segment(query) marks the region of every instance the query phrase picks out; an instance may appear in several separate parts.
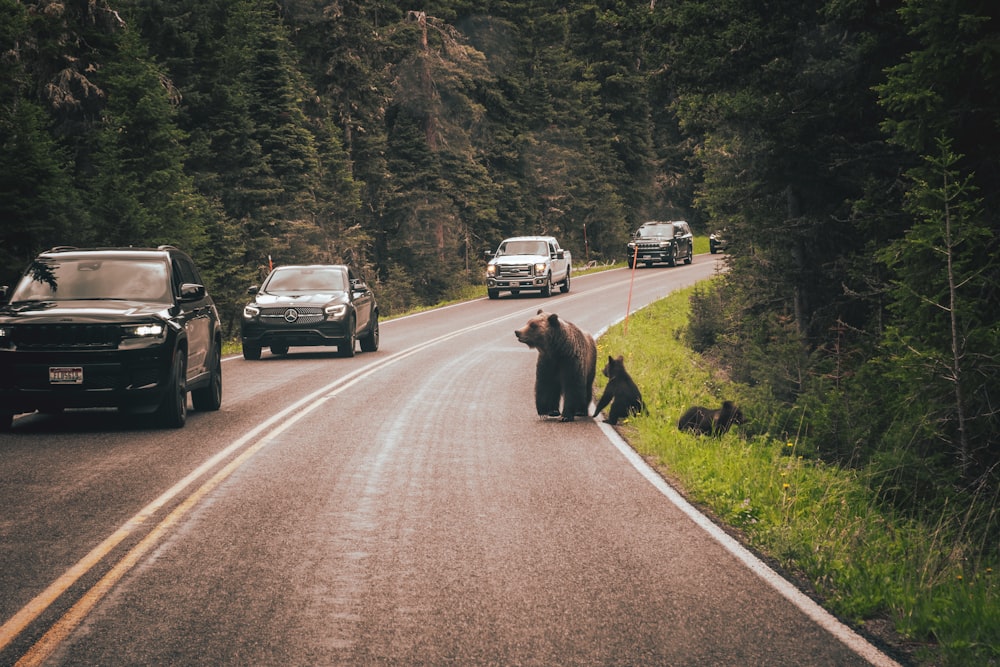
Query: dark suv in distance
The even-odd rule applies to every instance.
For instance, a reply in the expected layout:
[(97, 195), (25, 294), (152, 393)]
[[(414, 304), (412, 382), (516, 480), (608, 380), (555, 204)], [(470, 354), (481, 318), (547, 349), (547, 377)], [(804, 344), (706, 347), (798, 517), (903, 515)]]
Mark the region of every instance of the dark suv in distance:
[(222, 395), (222, 336), (217, 310), (189, 256), (170, 245), (153, 249), (121, 248), (79, 249), (59, 246), (36, 257), (12, 292), (0, 287), (0, 430), (10, 430), (14, 414), (34, 411), (53, 412), (68, 408), (114, 407), (129, 413), (154, 413), (158, 425), (177, 428), (186, 424), (188, 391), (196, 410), (218, 410)]
[(263, 346), (268, 346), (272, 354), (283, 355), (293, 346), (336, 346), (341, 357), (353, 357), (357, 340), (364, 352), (375, 352), (379, 345), (379, 313), (376, 299), (366, 283), (355, 275), (354, 270), (345, 265), (291, 265), (274, 268), (260, 287), (254, 286), (247, 291), (254, 299), (245, 306), (241, 323), (242, 352), (246, 360), (259, 360)]
[(630, 269), (639, 262), (651, 267), (654, 263), (666, 263), (670, 266), (676, 266), (677, 262), (683, 260), (685, 264), (691, 264), (693, 257), (693, 235), (687, 222), (683, 221), (672, 221), (668, 222), (650, 221), (641, 225), (633, 235), (633, 239), (627, 245), (627, 262)]

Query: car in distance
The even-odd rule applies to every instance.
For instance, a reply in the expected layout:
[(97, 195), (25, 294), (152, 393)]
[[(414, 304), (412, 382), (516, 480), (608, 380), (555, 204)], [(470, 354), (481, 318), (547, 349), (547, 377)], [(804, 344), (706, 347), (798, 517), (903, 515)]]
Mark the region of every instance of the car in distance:
[(693, 236), (687, 221), (650, 221), (641, 225), (633, 235), (632, 239), (627, 245), (627, 263), (630, 268), (639, 263), (649, 266), (658, 263), (665, 263), (671, 266), (676, 266), (677, 262), (683, 260), (687, 265), (693, 261)]
[(222, 397), (222, 335), (217, 311), (190, 256), (171, 246), (152, 248), (113, 248), (85, 249), (58, 247), (36, 256), (12, 292), (0, 287), (0, 430), (10, 430), (14, 414), (34, 411), (55, 412), (68, 408), (114, 407), (129, 413), (154, 413), (158, 425), (177, 428), (186, 424), (188, 391), (195, 410), (219, 410)]
[(514, 297), (522, 291), (537, 291), (544, 297), (551, 296), (554, 286), (558, 284), (562, 293), (568, 293), (571, 287), (572, 257), (570, 251), (562, 249), (557, 239), (551, 236), (520, 236), (504, 239), (495, 252), (485, 252), (488, 263), (486, 269), (487, 294), (490, 299), (497, 299), (502, 290), (509, 290)]
[(241, 324), (242, 353), (246, 360), (258, 360), (265, 345), (276, 355), (285, 355), (292, 346), (336, 346), (341, 357), (353, 357), (357, 340), (364, 352), (375, 352), (379, 345), (379, 311), (375, 297), (364, 280), (357, 277), (351, 267), (344, 265), (289, 265), (274, 268), (260, 287), (252, 286), (247, 292), (254, 297), (244, 308)]
[(710, 253), (715, 254), (721, 251), (725, 251), (728, 245), (726, 231), (725, 229), (711, 233), (709, 239)]

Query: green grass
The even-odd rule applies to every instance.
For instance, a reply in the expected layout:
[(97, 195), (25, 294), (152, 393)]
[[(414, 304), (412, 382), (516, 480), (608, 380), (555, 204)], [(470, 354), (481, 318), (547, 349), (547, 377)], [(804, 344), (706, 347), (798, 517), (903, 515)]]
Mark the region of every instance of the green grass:
[[(717, 408), (725, 398), (741, 402), (741, 390), (683, 344), (691, 288), (648, 307), (608, 331), (598, 343), (599, 367), (608, 355), (624, 355), (626, 367), (642, 391), (650, 413), (629, 420), (621, 432), (639, 453), (658, 461), (661, 472), (692, 500), (720, 522), (738, 530), (746, 544), (775, 561), (791, 578), (806, 582), (833, 613), (863, 628), (890, 625), (897, 640), (918, 664), (953, 665), (1000, 665), (1000, 583), (997, 579), (997, 550), (962, 542), (956, 525), (963, 519), (946, 512), (936, 517), (898, 518), (880, 510), (863, 470), (848, 470), (811, 458), (807, 442), (776, 440), (766, 435), (767, 425), (755, 424), (754, 432), (766, 434), (747, 438), (735, 430), (718, 440), (679, 432), (675, 425), (680, 414), (693, 403)], [(986, 552), (990, 562), (971, 555)]]

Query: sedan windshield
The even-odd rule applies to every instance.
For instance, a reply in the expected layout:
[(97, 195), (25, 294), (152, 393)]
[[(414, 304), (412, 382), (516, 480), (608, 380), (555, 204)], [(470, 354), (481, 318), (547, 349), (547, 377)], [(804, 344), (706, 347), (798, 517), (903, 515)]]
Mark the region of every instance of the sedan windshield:
[(11, 301), (33, 301), (113, 299), (170, 303), (172, 299), (170, 292), (170, 282), (167, 264), (162, 261), (89, 257), (78, 259), (71, 258), (45, 259), (33, 262), (13, 293)]
[(290, 268), (276, 270), (271, 276), (262, 290), (270, 292), (305, 292), (309, 291), (318, 292), (346, 291), (347, 287), (346, 278), (346, 273), (342, 270), (334, 268)]

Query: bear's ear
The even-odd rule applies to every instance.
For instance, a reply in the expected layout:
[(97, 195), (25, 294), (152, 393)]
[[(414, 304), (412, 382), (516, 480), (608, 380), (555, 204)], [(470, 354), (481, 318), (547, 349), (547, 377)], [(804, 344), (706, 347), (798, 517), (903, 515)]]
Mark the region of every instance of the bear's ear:
[(559, 319), (557, 314), (554, 313), (549, 315), (548, 320), (550, 326), (555, 327), (559, 327)]
[(610, 354), (608, 357), (608, 362), (609, 364), (613, 364), (615, 360), (614, 359)]
[(540, 308), (537, 312), (536, 315), (540, 315), (544, 313), (543, 309)]

